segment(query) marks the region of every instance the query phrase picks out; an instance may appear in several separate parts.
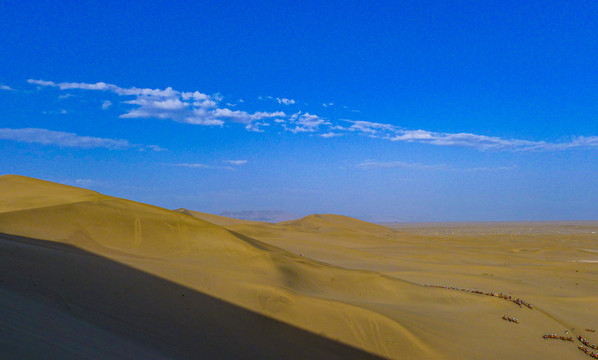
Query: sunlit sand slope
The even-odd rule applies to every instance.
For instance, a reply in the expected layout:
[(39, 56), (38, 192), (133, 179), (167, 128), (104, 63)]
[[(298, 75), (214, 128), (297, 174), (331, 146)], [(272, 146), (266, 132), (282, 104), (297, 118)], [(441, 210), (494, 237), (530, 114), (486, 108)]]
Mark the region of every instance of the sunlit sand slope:
[[(562, 341), (545, 340), (540, 337), (546, 332), (554, 332), (564, 336), (585, 335), (594, 342), (598, 341), (598, 335), (584, 330), (598, 328), (598, 317), (593, 309), (598, 307), (598, 222), (548, 223), (513, 223), (393, 225), (392, 229), (382, 228), (366, 233), (348, 230), (360, 221), (344, 217), (346, 229), (337, 231), (324, 231), (333, 226), (320, 224), (328, 219), (335, 219), (334, 215), (318, 215), (291, 223), (314, 219), (318, 224), (304, 226), (280, 224), (233, 224), (226, 227), (240, 233), (323, 262), (346, 268), (364, 269), (421, 284), (431, 284), (499, 292), (521, 298), (535, 305), (533, 311), (506, 301), (504, 309), (493, 296), (485, 307), (485, 296), (468, 293), (468, 299), (462, 299), (460, 291), (435, 288), (436, 303), (391, 317), (404, 324), (414, 333), (433, 341), (450, 358), (500, 358), (506, 356), (521, 358), (554, 358), (576, 356), (576, 345), (564, 346)], [(498, 314), (524, 318), (517, 325), (503, 320)], [(416, 306), (417, 302), (406, 301), (399, 304), (402, 310)], [(455, 295), (452, 301), (442, 297)]]
[(4, 255), (0, 267), (0, 274), (10, 274), (10, 277), (2, 277), (0, 291), (0, 354), (2, 359), (229, 359), (376, 359), (366, 353), (271, 319), (125, 265), (71, 246), (53, 242), (0, 234), (0, 254)]
[[(12, 295), (23, 282), (31, 284), (15, 296), (24, 296), (39, 302), (36, 296), (79, 309), (75, 316), (106, 325), (99, 317), (121, 319), (135, 328), (123, 334), (125, 346), (142, 346), (143, 340), (130, 334), (137, 332), (151, 334), (157, 339), (165, 337), (164, 343), (194, 351), (172, 334), (185, 334), (193, 329), (192, 314), (163, 311), (177, 305), (163, 298), (183, 289), (243, 309), (247, 309), (319, 335), (384, 357), (396, 359), (555, 359), (585, 356), (573, 344), (542, 339), (543, 332), (595, 326), (596, 314), (584, 307), (596, 304), (596, 293), (588, 284), (596, 280), (595, 263), (566, 263), (581, 267), (583, 288), (569, 297), (558, 291), (550, 276), (571, 268), (554, 268), (557, 254), (552, 250), (540, 253), (542, 259), (535, 263), (533, 250), (539, 244), (519, 244), (515, 247), (502, 247), (483, 237), (465, 238), (461, 241), (384, 227), (337, 215), (314, 215), (298, 220), (274, 224), (239, 221), (183, 210), (173, 211), (38, 180), (15, 176), (0, 177), (0, 232), (39, 240), (11, 239), (19, 246), (5, 249), (2, 256), (16, 262), (3, 262), (2, 273), (16, 271), (20, 274), (7, 289)], [(68, 254), (75, 263), (88, 264), (90, 254), (110, 261), (111, 274), (143, 274), (166, 282), (153, 290), (149, 285), (138, 293), (133, 279), (112, 288), (113, 278), (100, 276), (88, 277), (92, 268), (100, 274), (107, 271), (97, 262), (79, 272), (60, 270), (59, 274), (52, 273), (56, 263), (36, 268), (33, 254), (42, 251)], [(524, 298), (534, 304), (534, 311), (497, 297), (422, 285), (435, 283), (500, 291)], [(122, 311), (119, 302), (140, 301), (151, 304), (160, 321), (134, 311)], [(249, 328), (246, 321), (237, 328), (223, 316), (224, 333), (235, 330), (237, 339)], [(585, 241), (583, 245), (584, 260), (589, 260), (595, 247)], [(501, 319), (502, 314), (518, 318), (520, 323), (512, 323)], [(255, 334), (248, 334), (246, 342), (257, 343)], [(209, 314), (219, 314), (217, 305), (209, 307)], [(171, 328), (170, 335), (152, 329)], [(63, 277), (71, 286), (59, 285)], [(210, 324), (217, 324), (217, 317), (210, 317)], [(83, 292), (69, 292), (73, 287)], [(131, 290), (124, 291), (128, 282)]]
[[(377, 301), (379, 295), (392, 302), (402, 299), (404, 287), (416, 292), (420, 286), (386, 278), (374, 273), (346, 270), (315, 262), (242, 235), (237, 235), (217, 225), (177, 212), (85, 191), (81, 192), (81, 202), (71, 196), (61, 205), (59, 200), (67, 196), (62, 191), (71, 192), (72, 188), (16, 176), (0, 177), (0, 192), (7, 203), (18, 203), (20, 198), (27, 199), (28, 205), (25, 209), (0, 212), (0, 232), (69, 244), (202, 292), (342, 342), (380, 355), (395, 357), (400, 353), (415, 358), (422, 355), (433, 356), (434, 350), (398, 322), (379, 312), (373, 306), (363, 306), (360, 301)], [(35, 188), (38, 182), (46, 195), (38, 208), (29, 194), (38, 192)], [(50, 198), (53, 193), (58, 199)]]

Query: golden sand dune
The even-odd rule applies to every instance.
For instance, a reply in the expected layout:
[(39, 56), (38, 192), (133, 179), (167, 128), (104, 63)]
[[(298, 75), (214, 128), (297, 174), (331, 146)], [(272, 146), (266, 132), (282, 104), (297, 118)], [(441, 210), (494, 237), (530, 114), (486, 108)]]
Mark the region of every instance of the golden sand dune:
[(389, 228), (341, 215), (327, 214), (313, 214), (297, 220), (294, 220), (278, 223), (278, 226), (322, 233), (334, 233), (336, 234), (348, 232), (355, 234), (369, 234), (379, 236), (388, 235), (392, 232)]
[[(526, 232), (524, 236), (495, 232), (488, 236), (458, 229), (448, 235), (438, 229), (397, 227), (393, 229), (338, 215), (313, 215), (302, 219), (275, 224), (238, 220), (181, 209), (174, 211), (44, 181), (17, 176), (1, 176), (0, 181), (0, 234), (0, 248), (3, 253), (1, 287), (3, 324), (23, 317), (20, 299), (25, 298), (40, 314), (45, 312), (78, 329), (82, 335), (103, 338), (97, 354), (124, 348), (115, 359), (137, 351), (159, 358), (367, 358), (366, 352), (393, 359), (496, 359), (511, 358), (548, 359), (585, 355), (570, 345), (542, 340), (542, 334), (598, 326), (594, 311), (598, 304), (596, 263), (570, 263), (575, 255), (589, 261), (596, 243), (590, 232), (559, 233), (559, 237)], [(57, 340), (52, 331), (36, 328), (32, 319), (23, 318), (17, 345), (0, 344), (16, 354), (40, 337), (62, 349), (71, 343)], [(501, 298), (460, 290), (423, 286), (433, 284), (500, 291), (532, 302), (534, 311)], [(74, 349), (58, 355), (90, 354), (83, 339), (70, 334)], [(521, 320), (517, 324), (501, 320), (502, 314)]]

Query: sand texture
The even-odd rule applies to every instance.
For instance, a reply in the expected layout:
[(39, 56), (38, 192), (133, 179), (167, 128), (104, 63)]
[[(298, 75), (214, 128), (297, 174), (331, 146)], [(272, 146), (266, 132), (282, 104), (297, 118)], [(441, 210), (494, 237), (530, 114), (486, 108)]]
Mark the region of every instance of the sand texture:
[[(0, 332), (0, 353), (12, 358), (227, 359), (359, 359), (374, 358), (407, 359), (537, 359), (590, 358), (576, 348), (581, 343), (541, 338), (546, 333), (575, 336), (581, 334), (592, 343), (598, 342), (598, 335), (584, 330), (598, 328), (598, 223), (387, 224), (383, 226), (337, 215), (315, 215), (276, 224), (239, 220), (183, 209), (169, 210), (63, 185), (20, 176), (0, 176)], [(517, 319), (519, 323), (502, 320), (502, 315)], [(522, 306), (506, 298), (525, 300)]]

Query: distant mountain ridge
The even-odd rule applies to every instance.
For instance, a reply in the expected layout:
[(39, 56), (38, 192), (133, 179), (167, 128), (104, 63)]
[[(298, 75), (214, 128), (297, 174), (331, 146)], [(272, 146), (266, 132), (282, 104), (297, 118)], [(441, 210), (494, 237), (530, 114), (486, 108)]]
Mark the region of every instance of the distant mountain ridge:
[(281, 211), (271, 210), (251, 210), (247, 211), (225, 211), (218, 214), (218, 215), (230, 218), (244, 220), (266, 222), (275, 223), (292, 220), (299, 218), (296, 215), (289, 213)]

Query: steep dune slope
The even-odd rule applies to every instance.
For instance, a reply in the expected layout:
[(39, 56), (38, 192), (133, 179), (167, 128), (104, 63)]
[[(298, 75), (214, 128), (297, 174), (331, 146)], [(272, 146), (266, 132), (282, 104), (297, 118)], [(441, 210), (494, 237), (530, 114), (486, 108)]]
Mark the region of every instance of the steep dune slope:
[[(85, 191), (76, 193), (69, 187), (26, 178), (11, 176), (0, 180), (1, 207), (5, 202), (18, 210), (0, 212), (0, 232), (69, 244), (164, 278), (301, 327), (381, 355), (393, 357), (401, 353), (415, 357), (423, 353), (431, 355), (433, 351), (427, 345), (398, 323), (367, 306), (351, 305), (351, 299), (373, 300), (382, 295), (388, 301), (397, 301), (404, 296), (401, 292), (406, 289), (410, 292), (418, 291), (418, 286), (364, 272), (353, 272), (315, 262), (245, 236), (236, 234), (216, 225), (178, 212)], [(28, 204), (25, 208), (16, 206), (24, 198)], [(35, 202), (35, 193), (43, 193), (39, 203)], [(367, 285), (367, 291), (356, 289), (359, 284)]]
[(80, 249), (60, 243), (0, 234), (0, 305), (0, 358), (5, 359), (154, 359), (158, 360), (199, 359), (322, 359), (379, 359), (364, 352), (321, 337), (233, 305), (189, 288)]
[[(90, 191), (24, 177), (11, 176), (0, 178), (1, 209), (8, 209), (0, 213), (0, 231), (35, 238), (60, 241), (80, 246), (126, 253), (132, 255), (163, 257), (175, 256), (180, 257), (188, 257), (200, 251), (218, 251), (259, 253), (255, 248), (242, 241), (225, 229), (208, 222), (196, 219), (153, 206), (103, 195)], [(22, 202), (27, 206), (19, 207)]]

